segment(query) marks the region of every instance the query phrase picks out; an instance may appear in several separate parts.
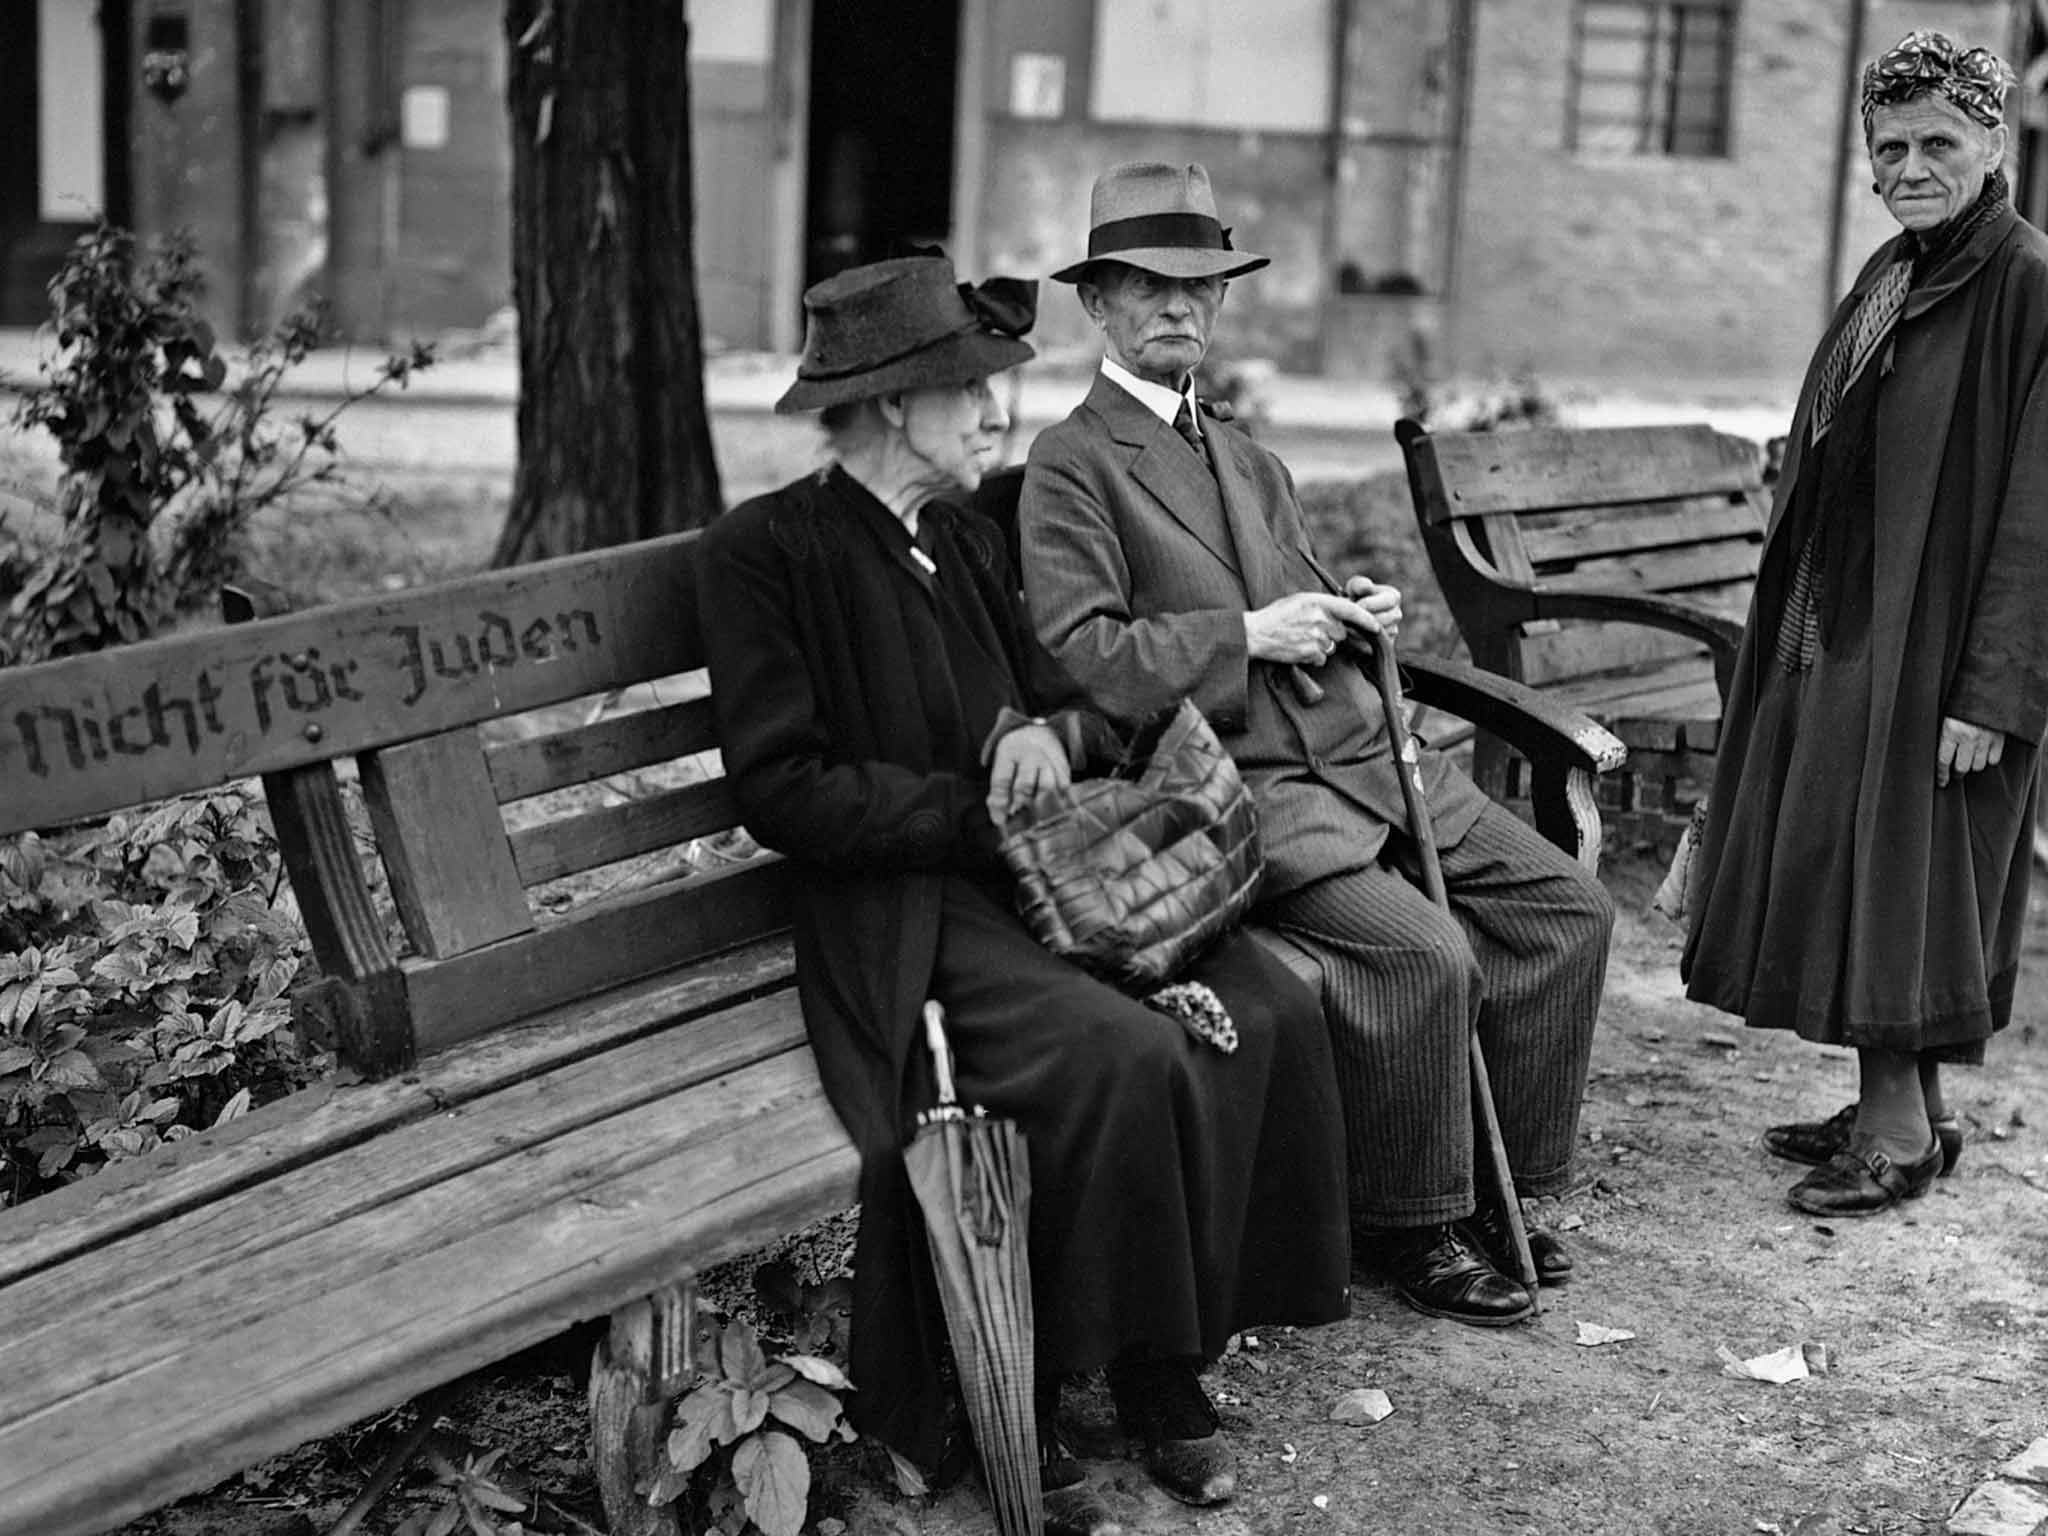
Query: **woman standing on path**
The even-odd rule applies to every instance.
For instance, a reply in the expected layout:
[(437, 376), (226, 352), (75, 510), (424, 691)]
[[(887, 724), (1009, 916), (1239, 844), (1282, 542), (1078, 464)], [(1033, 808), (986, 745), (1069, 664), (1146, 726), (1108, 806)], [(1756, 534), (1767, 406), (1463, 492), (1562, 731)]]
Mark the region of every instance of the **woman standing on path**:
[(1960, 1132), (1941, 1095), (1942, 1063), (1981, 1063), (1986, 1041), (2009, 1020), (2026, 904), (2038, 752), (2048, 714), (2048, 238), (2018, 217), (2001, 166), (2008, 145), (2002, 103), (2014, 76), (1997, 56), (1922, 29), (1865, 69), (1861, 103), (1875, 191), (1904, 229), (1868, 262), (1819, 344), (1801, 393), (1720, 744), (1682, 965), (1691, 998), (1858, 1053), (1859, 1100), (1828, 1119), (1772, 1127), (1765, 1144), (1780, 1156), (1817, 1166), (1789, 1191), (1793, 1206), (1816, 1216), (1866, 1216), (1923, 1193), (1960, 1153)]

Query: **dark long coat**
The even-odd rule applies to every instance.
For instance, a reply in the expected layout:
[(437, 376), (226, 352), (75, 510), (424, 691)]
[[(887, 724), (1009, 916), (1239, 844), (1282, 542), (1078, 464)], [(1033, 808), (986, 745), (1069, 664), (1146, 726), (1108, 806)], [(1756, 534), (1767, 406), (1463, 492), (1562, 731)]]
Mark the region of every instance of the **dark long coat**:
[[(899, 1153), (934, 1094), (917, 1022), (927, 996), (946, 1002), (962, 1098), (1016, 1118), (1026, 1131), (1034, 1186), (1030, 1237), (1042, 1367), (1085, 1370), (1136, 1344), (1177, 1354), (1211, 1354), (1249, 1322), (1322, 1322), (1344, 1315), (1348, 1274), (1341, 1117), (1317, 1000), (1246, 937), (1226, 941), (1195, 970), (1226, 999), (1242, 1040), (1233, 1056), (1193, 1043), (1174, 1023), (1039, 949), (1014, 914), (985, 799), (982, 747), (1004, 707), (1030, 712), (1062, 701), (1057, 675), (1022, 635), (1003, 541), (988, 521), (958, 508), (927, 506), (919, 530), (939, 575), (924, 570), (901, 523), (836, 467), (733, 510), (706, 532), (698, 591), (727, 773), (750, 831), (795, 862), (797, 984), (827, 1094), (862, 1154), (862, 1218), (855, 1270), (853, 1422), (928, 1465), (939, 1450), (943, 1341), (922, 1233)], [(1069, 711), (1054, 720), (1074, 742), (1115, 745), (1101, 719)]]
[[(1692, 925), (1682, 963), (1692, 998), (1820, 1040), (1973, 1060), (2008, 1018), (2025, 911), (2038, 751), (2048, 719), (2048, 239), (2008, 207), (1922, 276), (1910, 294), (1877, 383), (1867, 699), (1816, 701), (1850, 726), (1834, 732), (1828, 776), (1837, 794), (1853, 798), (1845, 851), (1801, 885), (1799, 871), (1770, 868), (1773, 828), (1749, 825), (1784, 765), (1787, 732), (1759, 729), (1775, 689), (1786, 686), (1758, 612), (1781, 588), (1792, 557), (1786, 512), (1801, 472), (1819, 369), (1870, 284), (1900, 252), (1897, 238), (1878, 249), (1835, 315), (1802, 388), (1752, 609), (1724, 717)], [(2002, 765), (1935, 787), (1940, 721), (1948, 715), (2006, 733)], [(1765, 957), (1796, 953), (1804, 935), (1843, 934), (1839, 957), (1814, 955), (1795, 968)], [(1815, 813), (1792, 803), (1786, 819)]]

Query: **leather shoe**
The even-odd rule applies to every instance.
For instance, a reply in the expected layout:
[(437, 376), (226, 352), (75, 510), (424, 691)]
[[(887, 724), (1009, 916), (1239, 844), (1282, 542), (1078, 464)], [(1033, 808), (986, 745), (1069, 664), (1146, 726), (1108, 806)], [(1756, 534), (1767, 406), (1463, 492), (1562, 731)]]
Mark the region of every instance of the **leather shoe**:
[[(1823, 1120), (1781, 1123), (1767, 1128), (1761, 1139), (1766, 1150), (1783, 1159), (1810, 1166), (1820, 1166), (1848, 1148), (1857, 1115), (1857, 1104), (1852, 1102)], [(1952, 1112), (1930, 1122), (1942, 1150), (1941, 1178), (1951, 1175), (1963, 1149), (1963, 1136), (1958, 1117)]]
[(1920, 1159), (1901, 1165), (1863, 1138), (1854, 1138), (1849, 1147), (1815, 1169), (1789, 1191), (1790, 1204), (1805, 1213), (1826, 1217), (1861, 1217), (1876, 1214), (1905, 1200), (1923, 1197), (1938, 1175), (1943, 1155), (1938, 1139)]
[(1499, 1271), (1455, 1223), (1421, 1227), (1384, 1229), (1365, 1239), (1378, 1247), (1384, 1267), (1403, 1300), (1418, 1312), (1476, 1326), (1503, 1326), (1524, 1320), (1535, 1312), (1535, 1301), (1527, 1289)]
[[(1512, 1240), (1503, 1212), (1495, 1202), (1482, 1201), (1478, 1211), (1464, 1224), (1489, 1260), (1504, 1277), (1513, 1278), (1518, 1267), (1515, 1263)], [(1575, 1266), (1573, 1256), (1561, 1239), (1548, 1230), (1525, 1223), (1525, 1231), (1539, 1285), (1554, 1286), (1568, 1281)]]
[(1107, 1374), (1119, 1424), (1141, 1449), (1143, 1463), (1156, 1482), (1175, 1499), (1194, 1506), (1214, 1505), (1228, 1500), (1235, 1493), (1235, 1455), (1220, 1428), (1220, 1419), (1202, 1388), (1192, 1358), (1143, 1358), (1112, 1362)]

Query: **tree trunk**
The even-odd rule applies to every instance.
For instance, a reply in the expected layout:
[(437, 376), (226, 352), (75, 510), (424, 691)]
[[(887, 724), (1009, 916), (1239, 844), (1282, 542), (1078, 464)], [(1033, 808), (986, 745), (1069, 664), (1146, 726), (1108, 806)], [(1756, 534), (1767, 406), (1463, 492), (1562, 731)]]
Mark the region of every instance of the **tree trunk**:
[(723, 508), (703, 393), (701, 333), (695, 286), (686, 26), (679, 0), (507, 0), (508, 102), (512, 143), (512, 272), (519, 327), (518, 459), (510, 512), (493, 558), (500, 566), (701, 526)]

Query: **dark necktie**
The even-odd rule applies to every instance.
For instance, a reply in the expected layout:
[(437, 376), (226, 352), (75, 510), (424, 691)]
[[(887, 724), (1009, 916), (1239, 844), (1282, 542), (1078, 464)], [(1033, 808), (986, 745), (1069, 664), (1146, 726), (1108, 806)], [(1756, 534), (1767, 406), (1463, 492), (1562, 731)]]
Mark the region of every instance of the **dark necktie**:
[(1213, 471), (1206, 448), (1196, 428), (1187, 398), (1183, 396), (1172, 424), (1175, 430), (1197, 455), (1204, 467)]

